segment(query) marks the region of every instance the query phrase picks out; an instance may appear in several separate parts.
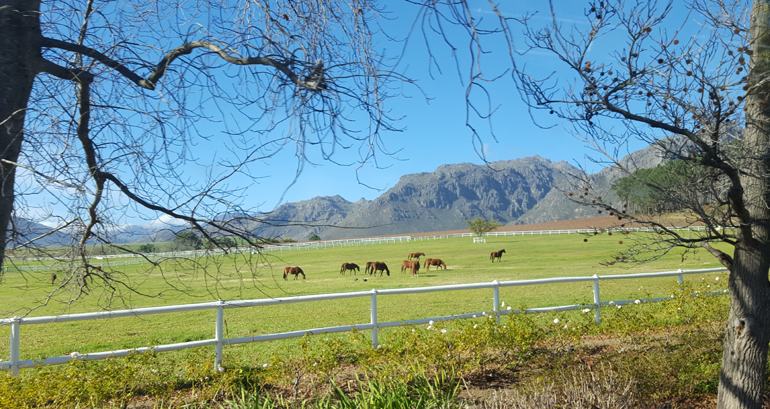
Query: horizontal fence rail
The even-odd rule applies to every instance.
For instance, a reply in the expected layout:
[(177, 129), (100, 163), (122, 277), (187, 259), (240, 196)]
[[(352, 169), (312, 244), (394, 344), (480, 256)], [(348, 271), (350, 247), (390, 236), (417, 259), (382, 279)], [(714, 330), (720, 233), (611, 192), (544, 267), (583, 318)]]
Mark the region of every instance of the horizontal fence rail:
[[(593, 282), (593, 304), (582, 304), (526, 309), (525, 313), (556, 311), (566, 311), (589, 308), (594, 310), (596, 324), (600, 322), (600, 309), (609, 304), (622, 305), (639, 302), (634, 300), (601, 301), (599, 282), (603, 280), (617, 280), (676, 276), (681, 285), (686, 274), (701, 274), (727, 271), (723, 268), (684, 270), (638, 274), (548, 278), (540, 279), (448, 285), (395, 289), (388, 289), (279, 298), (251, 300), (219, 301), (193, 304), (53, 316), (22, 318), (17, 317), (0, 320), (0, 326), (10, 325), (10, 361), (0, 363), (0, 370), (10, 371), (13, 376), (18, 375), (19, 369), (62, 364), (76, 360), (89, 361), (126, 356), (132, 353), (162, 352), (215, 345), (215, 369), (221, 366), (224, 345), (230, 345), (300, 337), (310, 334), (335, 333), (352, 331), (371, 330), (372, 348), (378, 347), (378, 329), (408, 325), (417, 325), (431, 322), (470, 318), (490, 314), (498, 318), (502, 315), (523, 312), (518, 310), (500, 310), (499, 288), (504, 287), (542, 285), (562, 283)], [(20, 360), (20, 326), (140, 316), (200, 310), (216, 310), (215, 338), (211, 339), (173, 344), (83, 354), (75, 353), (71, 355), (38, 359)], [(224, 339), (224, 309), (253, 307), (354, 298), (371, 297), (370, 322), (357, 324), (310, 329), (264, 335)], [(493, 310), (438, 317), (424, 318), (406, 321), (378, 322), (377, 301), (379, 296), (464, 290), (493, 289)], [(643, 300), (643, 302), (655, 302), (673, 298), (669, 296)], [(727, 290), (714, 292), (712, 294), (725, 293)]]
[[(310, 242), (271, 244), (262, 246), (258, 248), (248, 247), (239, 247), (226, 251), (231, 254), (275, 252), (293, 251), (378, 244), (398, 243), (416, 241), (437, 240), (449, 238), (477, 237), (475, 233), (454, 233), (441, 235), (407, 236), (381, 237), (315, 241)], [(104, 255), (94, 256), (93, 264), (103, 267), (116, 267), (148, 263), (146, 259), (156, 262), (166, 260), (184, 258), (191, 258), (204, 255), (223, 255), (225, 251), (216, 249), (180, 251), (146, 254), (147, 259), (133, 254)], [(638, 233), (643, 232), (658, 232), (653, 228), (610, 228), (600, 229), (593, 228), (589, 229), (551, 230), (488, 232), (482, 235), (489, 237), (508, 236), (524, 236), (574, 234), (591, 234), (600, 230), (611, 232), (625, 231)], [(12, 264), (6, 263), (2, 266), (3, 272), (12, 272), (61, 270), (63, 268), (55, 264), (49, 265), (16, 266)], [(668, 229), (676, 231), (706, 231), (706, 226), (691, 226)], [(57, 261), (53, 258), (28, 257), (13, 260), (15, 261)], [(109, 261), (115, 258), (128, 258), (128, 260)]]

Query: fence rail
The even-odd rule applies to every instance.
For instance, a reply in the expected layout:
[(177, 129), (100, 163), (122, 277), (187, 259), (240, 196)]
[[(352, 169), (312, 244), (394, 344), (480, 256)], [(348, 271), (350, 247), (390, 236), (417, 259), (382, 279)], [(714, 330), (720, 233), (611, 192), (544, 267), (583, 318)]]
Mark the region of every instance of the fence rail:
[[(499, 288), (506, 287), (582, 282), (593, 282), (593, 304), (580, 304), (528, 309), (524, 312), (566, 311), (587, 308), (594, 310), (595, 320), (599, 324), (601, 307), (609, 304), (624, 305), (635, 301), (629, 300), (601, 301), (599, 282), (603, 280), (617, 280), (676, 276), (681, 285), (685, 274), (701, 274), (727, 271), (723, 268), (684, 270), (639, 274), (549, 278), (526, 280), (449, 285), (396, 289), (388, 289), (267, 299), (223, 301), (193, 304), (54, 316), (1, 319), (0, 325), (10, 325), (10, 361), (0, 363), (0, 370), (10, 370), (12, 375), (18, 375), (19, 369), (62, 364), (75, 360), (91, 361), (126, 356), (132, 353), (162, 352), (215, 345), (215, 368), (221, 365), (224, 345), (230, 345), (300, 337), (309, 334), (348, 332), (354, 330), (371, 330), (372, 347), (378, 346), (378, 329), (398, 326), (423, 324), (432, 321), (441, 321), (468, 318), (489, 314), (498, 316), (522, 312), (517, 310), (500, 310)], [(180, 343), (93, 353), (37, 359), (20, 360), (20, 326), (114, 318), (118, 318), (201, 310), (216, 310), (215, 338), (211, 339)], [(256, 336), (224, 339), (224, 309), (253, 307), (306, 302), (344, 299), (371, 297), (370, 322), (357, 324), (310, 329)], [(493, 310), (404, 321), (378, 322), (377, 301), (379, 296), (464, 290), (493, 289)], [(644, 300), (644, 302), (658, 302), (672, 297), (662, 297)]]
[[(327, 240), (297, 243), (284, 243), (276, 245), (265, 245), (259, 248), (244, 247), (228, 250), (229, 254), (239, 254), (247, 252), (254, 254), (266, 252), (279, 252), (355, 246), (444, 239), (451, 238), (476, 237), (475, 233), (451, 233), (453, 234), (418, 236), (404, 236)], [(545, 230), (523, 231), (488, 232), (483, 235), (489, 237), (512, 236), (558, 235), (565, 234), (591, 234), (601, 229), (572, 229), (570, 230)], [(147, 260), (134, 254), (117, 254), (91, 257), (97, 260), (105, 260), (94, 262), (104, 267), (114, 267), (141, 264), (145, 264)], [(147, 258), (154, 262), (172, 259), (187, 258), (204, 255), (220, 255), (226, 253), (222, 250), (192, 250), (190, 251), (181, 251), (146, 254)], [(62, 268), (56, 265), (8, 266), (6, 262), (2, 268), (4, 272), (42, 271), (61, 270)], [(657, 232), (655, 228), (608, 228), (602, 230), (614, 232), (624, 231), (635, 232)], [(669, 228), (669, 230), (706, 231), (706, 226), (690, 226), (678, 228)], [(15, 261), (58, 261), (53, 258), (22, 258)], [(130, 260), (108, 261), (115, 258), (128, 258)]]

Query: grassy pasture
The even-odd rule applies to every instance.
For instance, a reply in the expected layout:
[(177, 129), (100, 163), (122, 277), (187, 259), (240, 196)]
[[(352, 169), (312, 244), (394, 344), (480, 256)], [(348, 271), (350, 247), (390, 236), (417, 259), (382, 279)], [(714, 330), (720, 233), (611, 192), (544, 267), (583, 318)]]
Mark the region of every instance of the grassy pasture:
[[(150, 298), (124, 293), (123, 298), (112, 300), (111, 309), (117, 309), (206, 302), (215, 300), (255, 299), (382, 289), (571, 276), (620, 274), (720, 267), (707, 252), (690, 253), (683, 259), (681, 252), (675, 252), (658, 260), (640, 265), (626, 263), (604, 266), (599, 262), (609, 260), (625, 248), (617, 240), (634, 241), (633, 235), (591, 236), (586, 244), (582, 235), (491, 237), (484, 243), (473, 244), (469, 237), (269, 253), (262, 259), (248, 259), (249, 255), (219, 257), (207, 261), (208, 272), (190, 263), (169, 264), (152, 270), (140, 265), (115, 268), (112, 273), (131, 281), (141, 291), (148, 294), (163, 293), (162, 297)], [(66, 355), (73, 351), (86, 353), (214, 338), (215, 311), (211, 310), (108, 320), (21, 326), (21, 359)], [(226, 338), (249, 336), (338, 325), (367, 323), (369, 319), (369, 297), (353, 299), (225, 310)], [(468, 290), (425, 294), (378, 297), (379, 322), (492, 310), (492, 290)], [(592, 283), (501, 288), (501, 300), (515, 309), (593, 302)], [(52, 289), (47, 273), (7, 273), (0, 289), (0, 309), (4, 318), (19, 315), (19, 311), (39, 304)], [(602, 300), (641, 298), (669, 295), (677, 281), (672, 278), (601, 282)], [(70, 305), (65, 302), (71, 294), (60, 294), (45, 307), (34, 310), (29, 316), (53, 315), (96, 311), (108, 300), (95, 294)], [(289, 340), (225, 347), (225, 361), (242, 360), (261, 362), (280, 348), (297, 342)], [(400, 271), (401, 262), (410, 252), (426, 252), (426, 257), (444, 259), (448, 271), (421, 270), (418, 279)], [(391, 269), (391, 276), (373, 277), (362, 274), (366, 261), (385, 261)], [(307, 275), (307, 280), (282, 279), (283, 266), (300, 265)], [(9, 357), (9, 326), (0, 328), (0, 360)], [(356, 262), (363, 269), (356, 275), (339, 275), (342, 262)], [(501, 262), (490, 263), (489, 253), (506, 248)], [(723, 288), (727, 281), (722, 279), (713, 286)], [(185, 291), (174, 291), (169, 283)], [(695, 280), (701, 277), (689, 276), (684, 280)], [(388, 332), (381, 330), (382, 339)]]

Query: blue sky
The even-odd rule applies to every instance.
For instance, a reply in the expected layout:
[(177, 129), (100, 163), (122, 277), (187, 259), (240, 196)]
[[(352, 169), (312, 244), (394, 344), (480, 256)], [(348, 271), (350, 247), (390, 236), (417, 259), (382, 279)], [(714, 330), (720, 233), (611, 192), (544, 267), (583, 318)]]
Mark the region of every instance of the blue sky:
[[(464, 32), (450, 29), (447, 33), (457, 46), (458, 69), (453, 52), (436, 37), (432, 38), (430, 51), (441, 69), (441, 73), (434, 67), (429, 71), (428, 51), (418, 32), (413, 35), (398, 67), (401, 72), (414, 79), (427, 96), (429, 101), (415, 88), (404, 87), (403, 98), (391, 99), (388, 108), (392, 117), (404, 117), (396, 125), (404, 130), (400, 132), (383, 133), (382, 140), (389, 153), (378, 152), (376, 166), (372, 161), (358, 165), (357, 146), (337, 152), (334, 163), (321, 159), (316, 147), (309, 147), (307, 153), (309, 160), (294, 184), (297, 163), (292, 149), (287, 149), (253, 168), (250, 179), (234, 179), (230, 186), (244, 189), (245, 199), (241, 207), (268, 212), (283, 203), (307, 200), (317, 196), (339, 195), (348, 200), (374, 199), (396, 184), (402, 175), (423, 172), (431, 172), (441, 165), (466, 162), (484, 164), (474, 148), (471, 131), (466, 127), (465, 80), (468, 70), (467, 43)], [(488, 125), (477, 119), (472, 122), (481, 135), (482, 147), (489, 161), (507, 160), (537, 155), (553, 161), (567, 161), (576, 165), (587, 165), (592, 172), (600, 169), (585, 158), (600, 156), (570, 134), (570, 125), (557, 122), (547, 115), (536, 117), (542, 125), (551, 125), (550, 130), (535, 126), (509, 74), (510, 57), (500, 44), (488, 43), (490, 53), (483, 56), (482, 68), (486, 77), (503, 76), (488, 86), (493, 104), (497, 109), (492, 121), (495, 137), (488, 131)], [(588, 1), (554, 0), (561, 23), (567, 26), (588, 27), (584, 11)], [(412, 25), (416, 8), (403, 2), (387, 2), (396, 20), (384, 22), (391, 32), (403, 37)], [(539, 11), (532, 21), (547, 23), (550, 19), (546, 3), (520, 2), (506, 2), (499, 7), (507, 17), (516, 17)], [(227, 154), (202, 142), (197, 158), (203, 166), (188, 176), (192, 179), (203, 178), (205, 172), (219, 173), (216, 166), (205, 167)], [(558, 68), (558, 59), (542, 53), (536, 53), (522, 58), (530, 72), (547, 75)], [(127, 211), (118, 222), (140, 224), (159, 216), (144, 211), (140, 217)], [(622, 35), (609, 37), (602, 42), (609, 50), (623, 41)], [(480, 11), (479, 16), (492, 16), (488, 2), (476, 1)], [(402, 45), (382, 42), (392, 55), (400, 55)], [(214, 142), (226, 138), (218, 128), (207, 128)], [(681, 23), (681, 16), (671, 16), (671, 22)], [(633, 150), (645, 147), (637, 143), (629, 148)], [(606, 54), (605, 50), (596, 49), (590, 53)], [(127, 201), (116, 197), (122, 204)]]
[[(356, 180), (356, 166), (342, 166), (317, 160), (318, 166), (306, 166), (303, 173), (283, 198), (284, 203), (305, 200), (317, 196), (340, 195), (351, 202), (363, 198), (372, 200), (396, 184), (402, 175), (421, 172), (431, 172), (443, 164), (466, 162), (484, 164), (472, 146), (471, 133), (466, 126), (465, 85), (461, 82), (450, 50), (440, 45), (433, 47), (432, 51), (442, 66), (443, 73), (438, 74), (434, 68), (432, 79), (428, 71), (426, 51), (420, 38), (412, 38), (401, 66), (407, 75), (418, 80), (419, 85), (431, 100), (427, 102), (415, 89), (405, 91), (412, 97), (390, 101), (395, 117), (406, 116), (398, 124), (405, 131), (384, 134), (384, 142), (394, 155), (378, 155), (379, 170), (369, 162), (357, 171), (362, 184)], [(557, 122), (552, 129), (537, 128), (532, 122), (510, 78), (508, 74), (493, 89), (494, 103), (500, 106), (492, 121), (497, 141), (489, 133), (483, 124), (479, 125), (487, 158), (491, 161), (505, 160), (537, 155), (555, 161), (585, 162), (584, 156), (591, 151), (564, 130)], [(264, 198), (264, 210), (269, 210), (278, 203), (285, 188), (291, 181), (293, 174), (284, 171), (272, 173), (270, 177), (259, 181), (260, 190), (265, 189), (260, 196)], [(509, 60), (507, 54), (485, 58), (489, 71), (503, 73)], [(566, 18), (578, 20), (582, 17), (582, 8), (575, 8)], [(408, 28), (412, 21), (410, 17), (399, 16), (400, 26)], [(532, 10), (517, 7), (513, 12), (524, 13)], [(409, 10), (395, 9), (397, 13), (409, 14)], [(467, 64), (460, 53), (460, 64)], [(541, 63), (545, 69), (549, 65), (547, 60)], [(468, 67), (461, 66), (463, 75)], [(343, 154), (338, 160), (346, 162)], [(273, 164), (268, 169), (280, 166)]]

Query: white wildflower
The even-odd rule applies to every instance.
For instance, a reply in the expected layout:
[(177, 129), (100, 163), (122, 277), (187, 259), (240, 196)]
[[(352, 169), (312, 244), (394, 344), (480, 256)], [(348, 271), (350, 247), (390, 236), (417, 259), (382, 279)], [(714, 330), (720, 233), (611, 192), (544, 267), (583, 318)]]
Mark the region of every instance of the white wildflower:
[(588, 308), (586, 308), (581, 311), (584, 313), (589, 313), (591, 310)]
[(610, 305), (614, 305), (614, 301), (611, 301), (607, 304)]
[(478, 325), (476, 324), (475, 323), (473, 328), (475, 328), (473, 329), (477, 328)]
[(72, 359), (77, 359), (82, 355), (78, 352), (72, 352), (70, 355)]
[(433, 326), (432, 325), (435, 323), (433, 322), (435, 321), (431, 320), (429, 321), (429, 325)]
[(715, 280), (718, 281), (719, 281), (719, 277), (716, 277)]
[(504, 300), (501, 304), (501, 307), (505, 307), (505, 303)]
[(430, 324), (427, 328), (428, 330), (432, 329), (432, 327)]
[(477, 316), (475, 314), (471, 317), (473, 318), (477, 318)]
[(556, 318), (552, 321), (556, 324), (557, 324), (561, 321), (557, 318)]
[(621, 309), (621, 305), (617, 305), (617, 308), (620, 309)]
[(443, 334), (444, 334), (448, 331), (446, 329), (442, 329), (441, 332)]
[(511, 310), (511, 306), (508, 306), (507, 309), (508, 310), (510, 311)]
[(565, 323), (564, 329), (568, 329), (568, 325), (566, 324)]
[(224, 369), (220, 364), (217, 368), (218, 373), (219, 372), (223, 372), (224, 370)]
[(382, 345), (378, 345), (377, 348), (377, 349), (381, 349), (382, 347)]
[(152, 374), (153, 373), (157, 373), (158, 372), (157, 369), (151, 369)]
[(638, 299), (633, 302), (636, 304), (640, 304), (641, 301)]
[(264, 365), (263, 363), (263, 368), (267, 368), (268, 366), (268, 365), (266, 362)]

